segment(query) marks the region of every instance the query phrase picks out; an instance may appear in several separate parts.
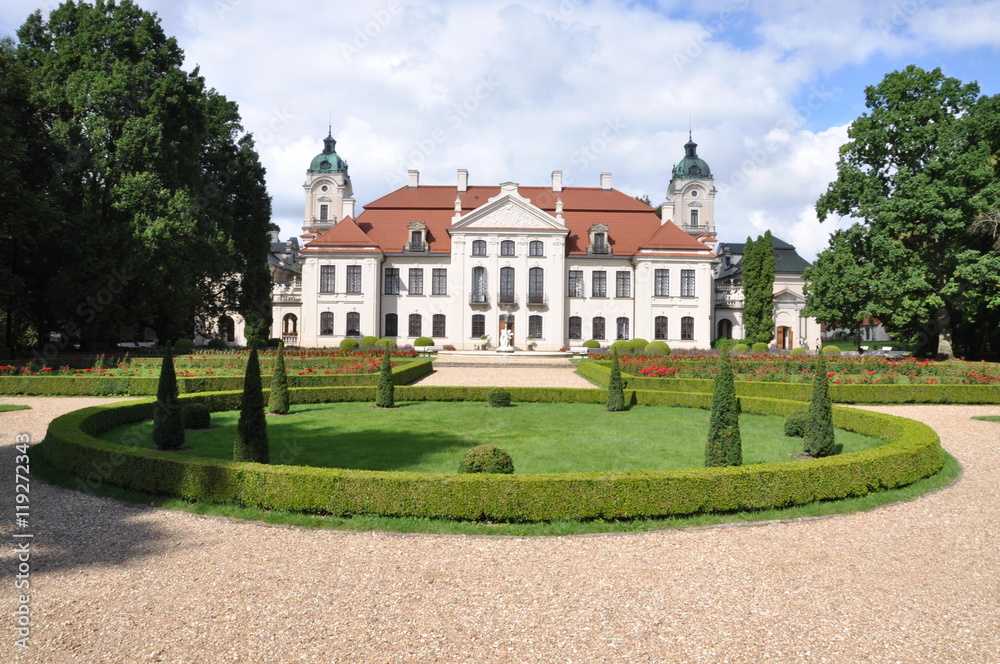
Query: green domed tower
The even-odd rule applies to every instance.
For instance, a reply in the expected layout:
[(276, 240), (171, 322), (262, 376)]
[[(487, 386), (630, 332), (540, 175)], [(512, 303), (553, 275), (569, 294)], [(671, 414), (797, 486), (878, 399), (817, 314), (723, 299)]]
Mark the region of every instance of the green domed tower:
[(304, 185), (305, 195), (305, 211), (303, 229), (322, 231), (330, 228), (335, 225), (342, 219), (354, 215), (354, 197), (347, 162), (336, 153), (336, 140), (332, 137), (332, 127), (324, 141), (324, 149), (311, 160)]
[(693, 236), (705, 234), (715, 236), (714, 211), (714, 200), (716, 193), (713, 177), (709, 165), (697, 155), (697, 145), (689, 134), (689, 141), (684, 145), (685, 157), (672, 168), (672, 174), (667, 193), (667, 203), (664, 208), (664, 216), (671, 214), (672, 221)]

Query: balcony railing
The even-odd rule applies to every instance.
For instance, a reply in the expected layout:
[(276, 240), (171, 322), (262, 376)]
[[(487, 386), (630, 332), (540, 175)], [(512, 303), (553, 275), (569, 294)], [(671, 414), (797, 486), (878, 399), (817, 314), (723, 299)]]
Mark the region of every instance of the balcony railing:
[(469, 300), (470, 305), (478, 305), (480, 306), (489, 304), (488, 297), (487, 293), (471, 292)]
[(518, 303), (518, 299), (516, 294), (512, 293), (500, 293), (498, 297), (498, 303), (508, 305), (514, 305)]
[(298, 346), (298, 333), (292, 334), (283, 333), (282, 336), (282, 340), (285, 346)]
[(744, 305), (744, 294), (742, 290), (717, 290), (716, 295), (716, 306), (734, 308), (742, 308)]
[(275, 285), (272, 292), (273, 301), (281, 303), (298, 302), (302, 302), (302, 290), (300, 281), (289, 285), (281, 284)]
[(544, 294), (529, 294), (527, 303), (529, 307), (538, 307), (547, 305), (547, 296)]

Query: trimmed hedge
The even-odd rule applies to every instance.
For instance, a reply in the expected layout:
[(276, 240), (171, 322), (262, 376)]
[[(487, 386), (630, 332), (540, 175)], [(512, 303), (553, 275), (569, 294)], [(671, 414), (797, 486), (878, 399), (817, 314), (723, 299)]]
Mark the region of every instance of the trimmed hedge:
[[(149, 493), (258, 507), (340, 515), (363, 514), (525, 522), (559, 519), (636, 518), (773, 508), (860, 495), (882, 489), (903, 486), (938, 471), (945, 458), (936, 433), (921, 422), (863, 410), (834, 407), (835, 423), (841, 428), (885, 439), (889, 444), (863, 451), (814, 460), (722, 468), (633, 472), (507, 475), (470, 475), (352, 470), (254, 464), (186, 457), (104, 442), (93, 436), (116, 426), (151, 418), (154, 401), (148, 400), (81, 409), (54, 419), (38, 450), (53, 466), (80, 476), (84, 485), (101, 482)], [(602, 390), (511, 388), (515, 401), (574, 401), (600, 403), (604, 395)], [(398, 389), (401, 400), (485, 400), (490, 388), (426, 388), (411, 386)], [(372, 399), (374, 387), (293, 389), (289, 392), (293, 403)], [(710, 395), (643, 391), (631, 391), (635, 403), (709, 407)], [(798, 402), (747, 397), (739, 399), (743, 413), (786, 415), (804, 406)], [(183, 396), (180, 401), (203, 403), (211, 410), (232, 410), (241, 397), (237, 392)]]
[[(836, 403), (855, 404), (907, 404), (911, 403), (970, 404), (1000, 404), (1000, 385), (886, 385), (830, 384), (830, 399)], [(792, 383), (745, 381), (736, 380), (737, 396), (746, 396), (805, 401), (811, 400), (812, 383)], [(680, 378), (653, 378), (622, 373), (623, 378), (627, 386), (633, 389), (678, 392), (693, 392), (710, 394), (712, 390), (712, 379)], [(610, 378), (610, 361), (585, 361), (577, 366), (577, 373), (606, 386)]]
[[(0, 376), (0, 394), (32, 396), (144, 396), (156, 394), (158, 378), (152, 377), (26, 376)], [(289, 387), (305, 387), (375, 385), (378, 380), (378, 373), (371, 374), (287, 375)], [(188, 378), (178, 377), (177, 381), (180, 394), (238, 390), (242, 389), (243, 376), (210, 376)], [(410, 383), (432, 371), (432, 359), (420, 359), (397, 364), (393, 369), (394, 381), (397, 386)], [(266, 375), (261, 378), (265, 389), (270, 387), (272, 376)]]

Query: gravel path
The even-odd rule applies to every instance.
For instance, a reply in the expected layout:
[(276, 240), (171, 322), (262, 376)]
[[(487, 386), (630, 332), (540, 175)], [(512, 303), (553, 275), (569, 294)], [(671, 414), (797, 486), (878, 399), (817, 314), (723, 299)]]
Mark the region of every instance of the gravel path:
[(885, 662), (1000, 663), (1000, 467), (1000, 424), (969, 420), (975, 414), (1000, 414), (1000, 407), (912, 406), (877, 408), (930, 423), (966, 470), (957, 485), (915, 501), (848, 516), (753, 527), (723, 527), (642, 534), (535, 538), (415, 536), (292, 529), (218, 519), (125, 504), (35, 482), (31, 490), (31, 640), (28, 652), (14, 646), (15, 566), (13, 543), (13, 433), (27, 432), (40, 441), (48, 419), (59, 413), (108, 400), (0, 398), (0, 403), (32, 403), (33, 411), (0, 413), (0, 450), (3, 472), (0, 571), (0, 662), (213, 662)]

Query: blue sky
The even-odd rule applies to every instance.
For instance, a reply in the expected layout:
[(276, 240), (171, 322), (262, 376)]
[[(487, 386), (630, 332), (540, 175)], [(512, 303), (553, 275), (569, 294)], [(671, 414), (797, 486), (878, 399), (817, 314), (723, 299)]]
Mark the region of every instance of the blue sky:
[[(600, 172), (611, 171), (615, 188), (663, 202), (672, 165), (682, 158), (690, 122), (700, 154), (711, 166), (717, 185), (716, 225), (721, 241), (741, 241), (768, 228), (812, 258), (839, 221), (817, 222), (812, 206), (834, 176), (838, 148), (846, 139), (847, 125), (864, 111), (864, 88), (911, 63), (967, 81), (978, 80), (984, 94), (1000, 94), (1000, 0), (847, 0), (812, 2), (793, 0), (642, 0), (440, 1), (382, 0), (348, 3), (320, 3), (303, 0), (139, 0), (140, 5), (159, 14), (166, 30), (185, 49), (188, 69), (198, 64), (209, 85), (239, 104), (246, 129), (256, 136), (282, 237), (300, 233), (304, 171), (332, 123), (338, 153), (348, 161), (357, 202), (362, 205), (405, 184), (406, 169), (419, 169), (422, 184), (454, 184), (457, 169), (469, 169), (471, 184), (547, 184), (552, 170), (562, 170), (568, 184), (598, 187)], [(53, 8), (55, 1), (7, 0), (0, 9), (0, 34), (12, 34), (32, 10)]]

